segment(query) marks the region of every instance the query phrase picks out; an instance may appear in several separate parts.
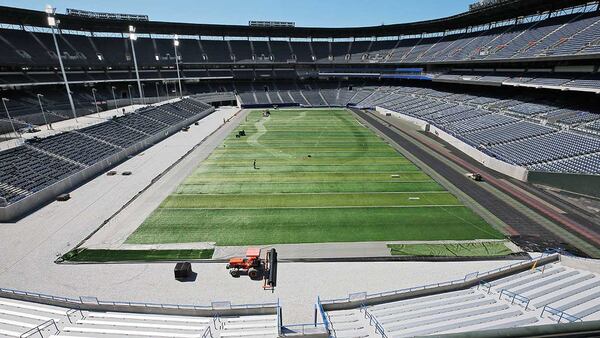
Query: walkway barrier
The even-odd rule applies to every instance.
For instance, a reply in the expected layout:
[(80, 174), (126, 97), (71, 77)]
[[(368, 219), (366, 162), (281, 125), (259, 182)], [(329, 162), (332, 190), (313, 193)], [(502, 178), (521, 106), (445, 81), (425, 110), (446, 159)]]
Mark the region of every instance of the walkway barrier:
[(215, 315), (251, 315), (276, 314), (280, 303), (243, 304), (233, 305), (229, 302), (213, 302), (210, 306), (198, 305), (170, 304), (139, 302), (115, 301), (106, 301), (93, 297), (84, 296), (77, 298), (70, 298), (32, 292), (4, 288), (0, 288), (0, 298), (6, 298), (56, 306), (65, 308), (69, 314), (75, 314), (70, 310), (133, 312), (180, 315), (193, 315), (211, 317)]
[(281, 332), (279, 332), (279, 337), (294, 336), (309, 336), (314, 337), (318, 336), (323, 337), (329, 337), (329, 331), (325, 327), (324, 323), (308, 323), (304, 324), (294, 324), (286, 325), (281, 328)]
[(578, 322), (582, 322), (582, 319), (578, 317), (569, 314), (561, 310), (546, 305), (543, 309), (541, 314), (540, 317), (542, 317), (545, 312), (547, 312), (553, 315), (558, 317), (558, 323), (559, 323), (564, 319), (571, 323)]

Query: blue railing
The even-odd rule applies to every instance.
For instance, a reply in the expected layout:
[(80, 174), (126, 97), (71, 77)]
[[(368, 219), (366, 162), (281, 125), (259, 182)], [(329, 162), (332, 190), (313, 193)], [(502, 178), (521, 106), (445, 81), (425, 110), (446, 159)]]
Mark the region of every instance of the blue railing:
[(499, 299), (501, 299), (503, 295), (507, 295), (511, 300), (511, 306), (516, 301), (520, 302), (525, 305), (525, 309), (526, 311), (528, 307), (530, 302), (530, 299), (526, 297), (511, 291), (504, 289), (502, 289), (500, 293)]
[[(317, 300), (317, 312), (318, 310), (320, 314), (323, 321), (323, 323), (327, 332), (330, 332), (330, 324), (327, 317), (321, 302), (320, 297), (318, 297)], [(315, 323), (316, 325), (316, 321), (315, 319)]]
[[(494, 269), (482, 272), (479, 271), (467, 274), (464, 278), (443, 282), (430, 284), (414, 287), (382, 292), (370, 294), (366, 294), (365, 299), (376, 298), (395, 295), (417, 291), (430, 289), (445, 286), (451, 286), (457, 284), (461, 284), (473, 279), (477, 279), (520, 266), (525, 266), (533, 263), (545, 257), (557, 254), (559, 253), (543, 253), (541, 256), (524, 261), (514, 263)], [(352, 300), (349, 296), (343, 298), (323, 300), (320, 300), (320, 304), (332, 304), (349, 302)]]
[(582, 319), (573, 315), (571, 315), (561, 310), (546, 305), (543, 309), (541, 314), (540, 317), (542, 317), (545, 312), (547, 312), (553, 315), (558, 317), (558, 323), (559, 323), (564, 319), (572, 323), (573, 322), (582, 322)]
[(375, 327), (375, 331), (376, 333), (381, 335), (382, 337), (383, 338), (387, 338), (387, 336), (383, 327), (379, 322), (375, 316), (373, 314), (369, 313), (367, 308), (364, 304), (360, 307), (360, 311), (364, 313), (365, 318), (369, 320), (369, 324)]

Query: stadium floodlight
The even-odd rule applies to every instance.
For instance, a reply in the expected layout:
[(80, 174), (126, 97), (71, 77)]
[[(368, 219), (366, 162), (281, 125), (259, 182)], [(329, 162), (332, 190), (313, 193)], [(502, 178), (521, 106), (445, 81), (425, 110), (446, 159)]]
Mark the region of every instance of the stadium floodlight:
[(43, 118), (48, 130), (50, 130), (51, 129), (45, 114), (42, 103), (41, 98), (45, 96), (43, 95), (38, 93), (37, 96), (38, 101)]
[(174, 38), (174, 47), (177, 75), (178, 82), (180, 95), (180, 98), (183, 98), (181, 81), (179, 65), (179, 61), (178, 54), (177, 50), (180, 42), (179, 43), (178, 35), (175, 35)]
[(138, 67), (136, 54), (135, 50), (134, 41), (138, 39), (135, 33), (136, 30), (134, 26), (130, 25), (129, 28), (129, 37), (131, 45), (132, 53), (134, 64), (137, 83), (140, 97), (141, 98), (143, 104), (144, 98), (142, 88)]
[(11, 116), (7, 107), (7, 106), (6, 102), (10, 101), (10, 100), (6, 98), (2, 98), (2, 102), (11, 126), (13, 131), (16, 136), (20, 137), (20, 136), (19, 132), (18, 134), (15, 127)]
[(96, 97), (95, 92), (96, 94), (97, 90), (96, 88), (92, 88), (92, 93), (94, 101), (96, 111), (98, 115), (98, 117), (100, 117), (99, 110)]
[(115, 108), (116, 109), (118, 109), (119, 108), (117, 102), (115, 92), (116, 87), (114, 86), (111, 87)]
[(132, 92), (131, 90), (132, 86), (131, 84), (128, 84), (128, 89), (130, 101), (130, 104), (133, 105), (133, 101)]
[(61, 70), (67, 93), (73, 116), (77, 120), (77, 115), (69, 85), (67, 76), (64, 67), (57, 39), (56, 37), (55, 28), (58, 29), (59, 21), (54, 17), (55, 9), (50, 5), (46, 5), (45, 11), (48, 16), (48, 24), (51, 29), (51, 31), (56, 51), (57, 56)]

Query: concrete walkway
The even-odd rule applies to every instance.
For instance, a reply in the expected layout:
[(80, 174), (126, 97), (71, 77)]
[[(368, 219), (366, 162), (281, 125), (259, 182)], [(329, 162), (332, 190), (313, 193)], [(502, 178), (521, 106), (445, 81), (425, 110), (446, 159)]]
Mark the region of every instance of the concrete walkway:
[[(87, 248), (122, 249), (132, 248), (128, 245), (123, 245), (126, 240), (162, 202), (166, 198), (176, 189), (178, 185), (193, 172), (202, 161), (208, 157), (239, 124), (245, 117), (248, 111), (226, 110), (220, 121), (232, 119), (220, 128), (206, 135), (209, 130), (194, 131), (190, 129), (191, 136), (199, 142), (187, 145), (191, 147), (184, 153), (178, 153), (180, 162), (173, 167), (167, 167), (157, 175), (162, 175), (159, 179), (153, 180), (149, 186), (129, 204), (115, 215), (94, 234), (81, 245)], [(210, 243), (201, 243), (188, 248), (200, 249), (211, 247)], [(153, 161), (162, 161), (162, 155), (157, 153)], [(177, 245), (178, 249), (185, 247), (185, 245)], [(159, 245), (157, 248), (166, 248)]]

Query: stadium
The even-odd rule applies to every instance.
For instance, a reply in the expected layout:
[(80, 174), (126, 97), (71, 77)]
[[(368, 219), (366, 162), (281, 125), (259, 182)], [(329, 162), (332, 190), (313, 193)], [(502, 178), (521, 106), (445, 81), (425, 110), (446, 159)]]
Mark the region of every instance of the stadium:
[(251, 21), (246, 25), (152, 20), (152, 15), (123, 13), (114, 2), (106, 12), (47, 6), (34, 9), (4, 0), (0, 15), (0, 337), (340, 337), (599, 337), (600, 325), (600, 2), (587, 0), (481, 0), (449, 16), (391, 24), (338, 27), (302, 26), (286, 21)]

